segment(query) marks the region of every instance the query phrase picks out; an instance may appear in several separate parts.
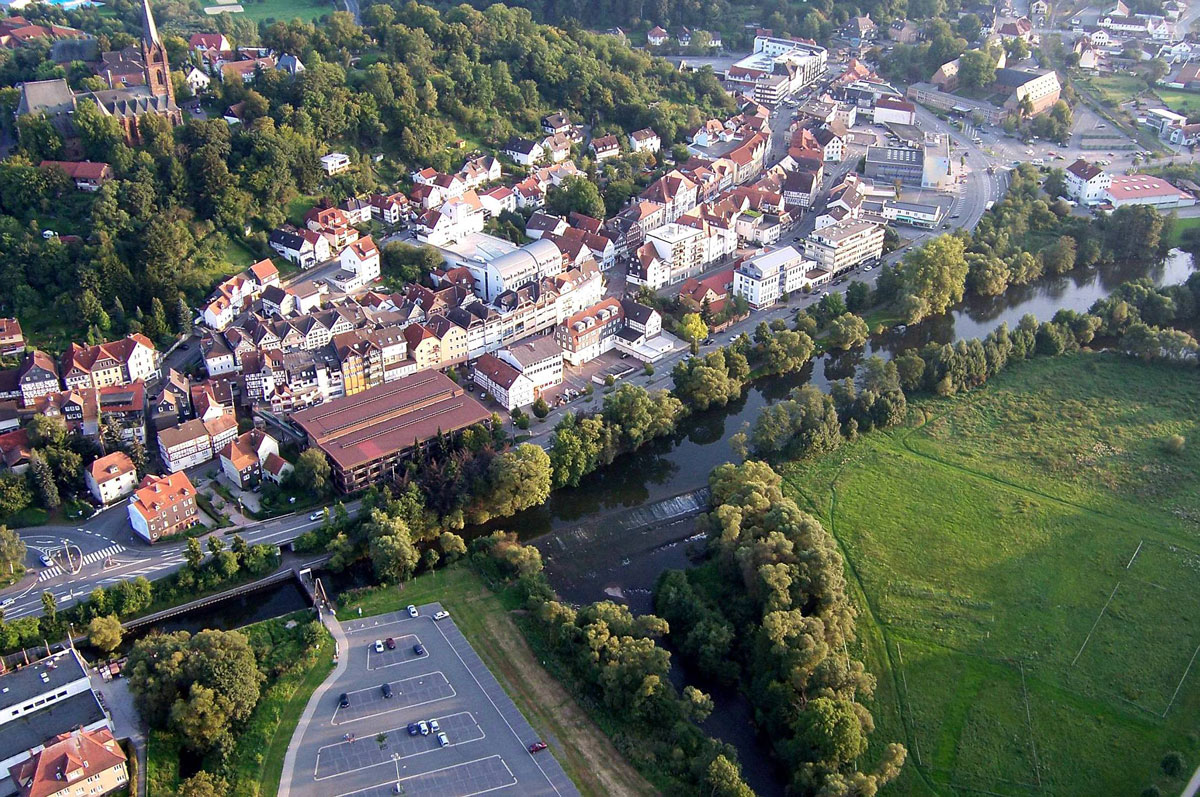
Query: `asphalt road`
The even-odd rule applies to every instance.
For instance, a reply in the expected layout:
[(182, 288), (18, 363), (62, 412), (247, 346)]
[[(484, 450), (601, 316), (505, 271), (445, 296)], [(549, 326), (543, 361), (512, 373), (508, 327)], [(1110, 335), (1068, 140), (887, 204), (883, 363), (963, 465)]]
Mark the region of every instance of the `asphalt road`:
[[(151, 546), (133, 533), (128, 522), (126, 503), (122, 502), (73, 527), (43, 526), (18, 531), (28, 550), (26, 561), (27, 573), (19, 583), (0, 592), (4, 619), (11, 619), (42, 614), (41, 595), (43, 591), (52, 592), (60, 609), (87, 597), (92, 590), (141, 576), (151, 580), (166, 576), (183, 566), (186, 540), (169, 541)], [(280, 545), (291, 541), (304, 532), (320, 526), (323, 520), (311, 521), (307, 511), (235, 529), (247, 542)], [(42, 554), (51, 555), (53, 562), (48, 568), (39, 561)], [(358, 511), (359, 501), (345, 505), (352, 514)]]

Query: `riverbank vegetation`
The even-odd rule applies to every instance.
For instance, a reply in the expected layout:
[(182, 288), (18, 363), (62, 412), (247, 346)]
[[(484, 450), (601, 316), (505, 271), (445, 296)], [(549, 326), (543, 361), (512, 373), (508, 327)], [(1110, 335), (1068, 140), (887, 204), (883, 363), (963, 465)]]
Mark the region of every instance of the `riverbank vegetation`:
[(141, 715), (150, 727), (148, 773), (152, 794), (185, 793), (206, 780), (218, 793), (246, 797), (263, 797), (276, 793), (287, 746), (309, 696), (332, 669), (333, 639), (308, 610), (254, 624), (233, 632), (207, 630), (196, 633), (153, 634), (135, 643), (129, 657), (128, 678)]
[[(1182, 782), (1163, 774), (1158, 764), (1168, 752), (1180, 748), (1194, 762), (1198, 743), (1192, 719), (1200, 709), (1200, 689), (1187, 667), (1200, 641), (1193, 619), (1200, 605), (1189, 589), (1200, 555), (1194, 543), (1200, 518), (1200, 456), (1191, 444), (1198, 431), (1194, 408), (1200, 398), (1193, 371), (1106, 354), (1079, 354), (1017, 362), (978, 391), (943, 398), (926, 397), (910, 404), (907, 423), (846, 442), (834, 453), (783, 464), (784, 492), (837, 536), (856, 590), (867, 663), (881, 682), (872, 711), (881, 734), (905, 741), (919, 776), (901, 778), (897, 794), (929, 794), (929, 785), (1005, 794), (1138, 793), (1151, 785), (1175, 793)], [(687, 579), (703, 587), (705, 566)]]

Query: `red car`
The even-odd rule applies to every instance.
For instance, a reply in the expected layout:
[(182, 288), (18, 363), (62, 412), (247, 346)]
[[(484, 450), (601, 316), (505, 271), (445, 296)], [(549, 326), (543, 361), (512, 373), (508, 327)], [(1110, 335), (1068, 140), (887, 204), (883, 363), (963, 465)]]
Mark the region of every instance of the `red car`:
[(533, 743), (529, 745), (529, 752), (534, 753), (547, 749), (547, 745), (543, 742), (539, 741)]
[(396, 644), (393, 638), (388, 637), (385, 642), (387, 649), (392, 650), (396, 649)]

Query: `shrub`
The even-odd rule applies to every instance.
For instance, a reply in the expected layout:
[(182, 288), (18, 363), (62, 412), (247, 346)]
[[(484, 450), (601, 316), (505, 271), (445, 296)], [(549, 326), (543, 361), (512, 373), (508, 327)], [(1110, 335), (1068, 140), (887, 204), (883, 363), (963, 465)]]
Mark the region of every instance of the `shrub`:
[(1183, 773), (1185, 768), (1184, 759), (1181, 752), (1173, 751), (1166, 754), (1161, 762), (1161, 766), (1164, 773), (1170, 777), (1177, 777)]
[(1165, 446), (1168, 452), (1172, 454), (1179, 454), (1183, 452), (1187, 441), (1183, 435), (1175, 434), (1168, 437), (1165, 442)]

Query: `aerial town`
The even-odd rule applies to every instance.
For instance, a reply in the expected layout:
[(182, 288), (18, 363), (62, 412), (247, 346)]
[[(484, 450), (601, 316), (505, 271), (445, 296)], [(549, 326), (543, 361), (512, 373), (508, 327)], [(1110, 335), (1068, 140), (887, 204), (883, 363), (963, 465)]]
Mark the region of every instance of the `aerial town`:
[(185, 795), (719, 795), (1200, 794), (1197, 565), (1200, 282), (1191, 260), (1200, 247), (1200, 5), (1171, 0), (848, 3), (595, 5), (275, 0), (182, 4), (7, 0), (0, 22), (0, 250), (0, 796)]

